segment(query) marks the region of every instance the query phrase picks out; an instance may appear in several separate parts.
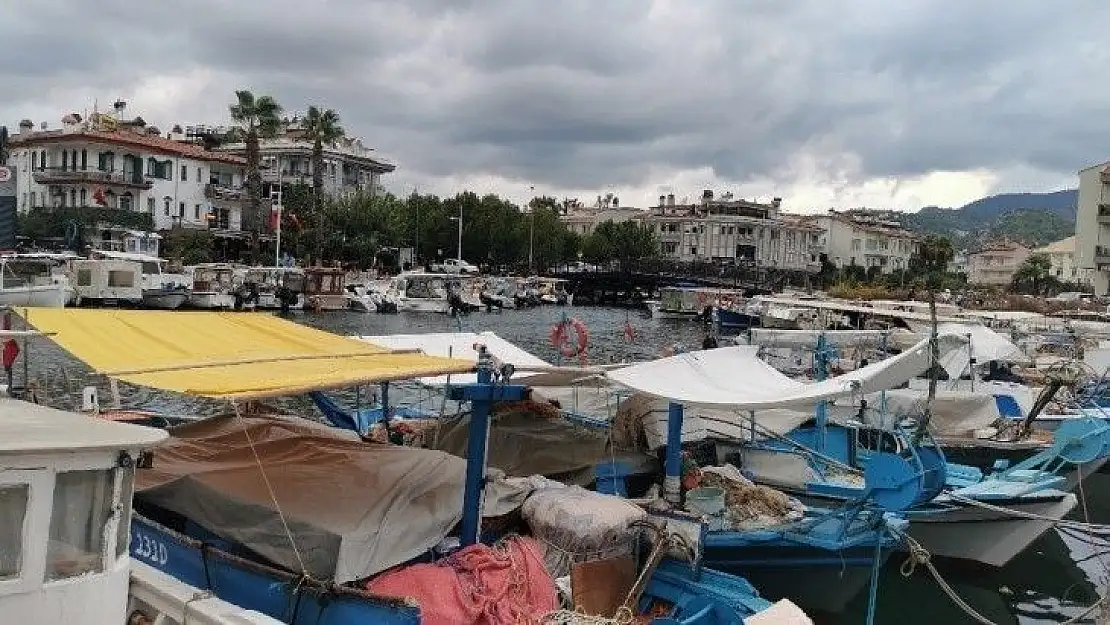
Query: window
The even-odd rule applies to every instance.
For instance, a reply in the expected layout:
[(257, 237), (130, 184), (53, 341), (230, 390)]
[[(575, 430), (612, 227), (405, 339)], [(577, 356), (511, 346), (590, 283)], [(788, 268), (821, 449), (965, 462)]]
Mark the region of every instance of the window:
[(57, 473), (56, 478), (47, 549), (46, 580), (51, 581), (102, 571), (104, 563), (104, 544), (106, 524), (112, 513), (113, 495), (113, 474), (111, 470), (86, 470)]
[(77, 189), (70, 189), (69, 196), (70, 194), (70, 206), (77, 206)]
[(26, 516), (30, 489), (28, 484), (5, 484), (0, 487), (0, 581), (20, 578), (22, 566), (24, 521)]
[(87, 189), (83, 188), (79, 190), (80, 204), (82, 206), (87, 206)]
[[(135, 272), (128, 270), (110, 270), (108, 273), (108, 287), (130, 288), (134, 286), (134, 280)], [(130, 243), (131, 251), (134, 249), (134, 240), (131, 239), (127, 242)]]
[(185, 202), (179, 202), (179, 211), (178, 216), (182, 218), (183, 218), (185, 214)]
[(202, 172), (202, 170), (199, 166), (196, 170), (196, 181), (199, 182), (203, 181)]
[(37, 152), (32, 152), (31, 156), (32, 158), (32, 170), (37, 170), (39, 161), (38, 156), (39, 156)]
[(37, 206), (37, 192), (32, 191), (31, 193), (30, 191), (30, 203), (32, 207)]
[(154, 197), (149, 197), (147, 201), (147, 211), (152, 215), (154, 215), (156, 211), (156, 201)]
[(131, 192), (124, 192), (119, 198), (119, 209), (126, 210), (132, 210), (133, 206), (133, 196)]
[(187, 166), (181, 164), (180, 169), (180, 181), (184, 182), (187, 181)]
[(45, 170), (48, 164), (47, 153), (44, 149), (40, 153), (40, 170)]
[(170, 216), (171, 212), (172, 199), (168, 197), (164, 197), (164, 216)]
[(196, 204), (194, 208), (194, 220), (200, 220), (201, 209), (201, 205), (200, 204)]
[(68, 160), (69, 153), (64, 150), (62, 151), (61, 170), (64, 171), (68, 168)]
[(87, 150), (82, 148), (81, 155), (81, 170), (87, 170)]

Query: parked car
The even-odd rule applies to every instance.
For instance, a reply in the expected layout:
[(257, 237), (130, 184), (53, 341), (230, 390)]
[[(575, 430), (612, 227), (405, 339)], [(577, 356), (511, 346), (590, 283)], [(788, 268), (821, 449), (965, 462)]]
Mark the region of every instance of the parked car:
[(432, 272), (439, 272), (455, 274), (479, 274), (479, 268), (461, 259), (446, 259), (441, 263), (436, 263), (431, 266)]

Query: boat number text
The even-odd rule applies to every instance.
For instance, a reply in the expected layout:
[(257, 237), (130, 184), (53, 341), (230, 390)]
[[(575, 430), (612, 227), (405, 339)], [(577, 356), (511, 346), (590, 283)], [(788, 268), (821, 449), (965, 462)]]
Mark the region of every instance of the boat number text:
[(136, 556), (156, 564), (165, 565), (168, 560), (168, 551), (165, 545), (161, 542), (141, 533), (135, 533), (134, 538), (133, 552)]

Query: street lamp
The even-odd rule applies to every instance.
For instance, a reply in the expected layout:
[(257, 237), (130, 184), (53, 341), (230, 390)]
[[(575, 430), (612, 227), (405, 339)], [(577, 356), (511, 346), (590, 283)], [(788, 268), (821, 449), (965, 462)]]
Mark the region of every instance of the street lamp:
[(463, 217), (462, 204), (460, 204), (458, 217), (449, 217), (450, 220), (458, 222), (457, 247), (457, 259), (461, 262), (463, 258), (462, 253)]

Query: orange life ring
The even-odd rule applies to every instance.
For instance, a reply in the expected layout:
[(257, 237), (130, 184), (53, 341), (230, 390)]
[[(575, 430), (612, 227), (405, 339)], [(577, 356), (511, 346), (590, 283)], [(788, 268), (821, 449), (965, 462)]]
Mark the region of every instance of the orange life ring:
[[(576, 318), (570, 318), (552, 326), (550, 337), (551, 344), (565, 357), (570, 358), (584, 355), (589, 341), (588, 331), (584, 323)], [(570, 337), (569, 328), (574, 328), (574, 339)]]

